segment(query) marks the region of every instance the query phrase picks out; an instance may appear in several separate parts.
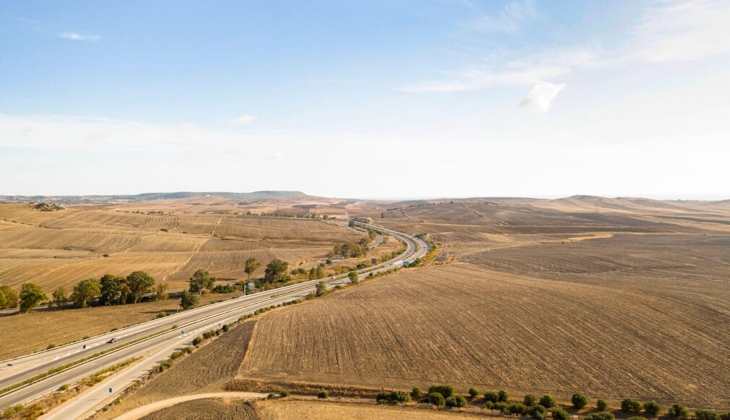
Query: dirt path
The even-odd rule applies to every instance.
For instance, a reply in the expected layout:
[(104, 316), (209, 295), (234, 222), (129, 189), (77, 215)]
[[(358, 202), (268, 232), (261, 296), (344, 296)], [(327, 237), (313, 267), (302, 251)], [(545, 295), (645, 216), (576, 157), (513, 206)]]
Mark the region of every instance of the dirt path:
[(219, 392), (217, 393), (211, 393), (183, 396), (155, 402), (138, 408), (116, 417), (116, 420), (135, 420), (162, 409), (170, 407), (180, 403), (202, 399), (218, 398), (241, 399), (264, 399), (268, 394), (247, 392)]

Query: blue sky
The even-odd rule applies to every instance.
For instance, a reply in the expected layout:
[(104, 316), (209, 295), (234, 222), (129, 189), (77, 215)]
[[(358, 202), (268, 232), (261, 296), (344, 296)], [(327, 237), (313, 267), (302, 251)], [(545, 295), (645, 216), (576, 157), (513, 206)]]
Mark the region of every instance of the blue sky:
[(349, 197), (565, 196), (576, 194), (681, 198), (730, 198), (730, 147), (727, 142), (730, 82), (730, 3), (712, 0), (609, 1), (483, 1), (470, 0), (330, 1), (301, 2), (265, 1), (80, 1), (70, 2), (4, 1), (0, 12), (0, 194), (94, 194), (163, 191), (249, 191), (267, 189), (298, 190), (317, 195)]

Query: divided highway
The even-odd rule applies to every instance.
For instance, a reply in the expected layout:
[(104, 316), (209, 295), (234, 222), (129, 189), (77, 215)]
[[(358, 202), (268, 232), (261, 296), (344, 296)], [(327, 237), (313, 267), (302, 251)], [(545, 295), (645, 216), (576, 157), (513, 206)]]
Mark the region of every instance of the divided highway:
[[(123, 389), (177, 349), (191, 344), (192, 340), (203, 332), (218, 328), (256, 310), (305, 297), (315, 290), (315, 284), (321, 280), (314, 280), (240, 297), (182, 312), (90, 338), (84, 341), (61, 346), (53, 349), (0, 362), (0, 389), (13, 385), (53, 369), (94, 355), (107, 350), (112, 351), (85, 361), (61, 372), (16, 389), (0, 396), (0, 409), (17, 404), (26, 404), (56, 390), (64, 384), (71, 384), (100, 370), (134, 357), (141, 358), (138, 362), (104, 382), (65, 404), (45, 418), (85, 418), (117, 396)], [(424, 257), (428, 251), (426, 242), (414, 236), (373, 225), (357, 222), (359, 226), (375, 229), (398, 238), (406, 245), (406, 250), (395, 259), (359, 271), (361, 279), (372, 273), (383, 272), (402, 265), (406, 261)], [(349, 282), (347, 274), (331, 277), (327, 280), (330, 287)], [(115, 386), (106, 386), (107, 381)]]

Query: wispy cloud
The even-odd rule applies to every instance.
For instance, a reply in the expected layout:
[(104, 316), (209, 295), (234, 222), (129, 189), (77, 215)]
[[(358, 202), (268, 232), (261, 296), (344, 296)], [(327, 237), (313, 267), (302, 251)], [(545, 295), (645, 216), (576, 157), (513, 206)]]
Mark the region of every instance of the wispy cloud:
[(533, 85), (546, 79), (566, 75), (571, 71), (568, 67), (554, 66), (535, 66), (527, 68), (513, 68), (495, 72), (488, 69), (476, 68), (471, 68), (456, 74), (456, 78), (452, 80), (443, 82), (431, 82), (406, 85), (395, 90), (406, 92), (457, 92), (472, 91), (497, 86), (511, 85), (515, 86), (524, 85)]
[(97, 35), (87, 35), (71, 32), (65, 32), (58, 35), (61, 39), (62, 38), (75, 41), (87, 41), (94, 42), (98, 41), (102, 38)]
[(239, 124), (248, 124), (254, 121), (256, 118), (250, 115), (244, 114), (235, 119), (235, 122)]
[(520, 29), (527, 20), (537, 15), (533, 0), (524, 0), (520, 1), (512, 1), (503, 6), (497, 15), (485, 15), (475, 20), (468, 25), (470, 28), (481, 31), (513, 33)]
[(283, 158), (283, 154), (281, 153), (276, 153), (267, 157), (267, 160), (279, 160)]
[(566, 86), (565, 84), (554, 84), (542, 82), (537, 84), (531, 89), (526, 97), (520, 102), (520, 106), (525, 106), (538, 109), (544, 112), (548, 111), (552, 102), (555, 98)]

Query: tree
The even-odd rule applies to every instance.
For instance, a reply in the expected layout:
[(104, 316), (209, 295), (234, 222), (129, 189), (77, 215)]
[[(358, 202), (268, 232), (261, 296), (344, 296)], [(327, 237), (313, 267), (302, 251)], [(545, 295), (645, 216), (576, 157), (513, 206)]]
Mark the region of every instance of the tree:
[(637, 413), (641, 411), (641, 404), (637, 401), (633, 399), (629, 398), (627, 398), (622, 401), (621, 406), (621, 410), (628, 413), (635, 412)]
[(523, 404), (512, 404), (509, 406), (509, 410), (510, 414), (514, 414), (522, 416), (526, 414), (527, 414), (528, 410), (527, 406)]
[(189, 292), (201, 294), (205, 289), (209, 290), (214, 287), (215, 279), (214, 277), (211, 277), (208, 271), (203, 269), (198, 269), (189, 280)]
[(319, 279), (326, 277), (323, 269), (321, 265), (318, 265), (316, 268), (316, 278)]
[(155, 299), (156, 301), (160, 301), (169, 299), (169, 296), (167, 292), (167, 284), (160, 283), (156, 286), (155, 291)]
[(458, 408), (464, 407), (468, 404), (467, 399), (460, 395), (455, 395), (445, 399), (445, 404), (447, 407)]
[(550, 395), (546, 394), (541, 397), (539, 402), (542, 406), (546, 408), (550, 408), (554, 407), (556, 403), (554, 398)]
[(19, 301), (18, 294), (9, 286), (5, 285), (0, 287), (0, 295), (4, 296), (1, 301), (5, 303), (0, 304), (0, 308), (3, 309), (15, 308), (18, 307)]
[(498, 393), (498, 401), (501, 402), (505, 402), (505, 403), (509, 401), (509, 394), (504, 390), (500, 390)]
[(101, 291), (99, 282), (94, 277), (80, 281), (74, 288), (71, 295), (71, 300), (74, 300), (74, 305), (78, 308), (83, 308), (87, 306), (87, 302), (99, 296)]
[(0, 293), (0, 309), (4, 308), (6, 303), (6, 299), (4, 294), (2, 293)]
[(577, 392), (572, 395), (571, 401), (575, 409), (579, 410), (586, 406), (588, 402), (587, 398), (581, 393)]
[(552, 418), (555, 420), (569, 420), (570, 416), (565, 410), (561, 409), (556, 409), (552, 411)]
[(598, 399), (597, 402), (596, 406), (598, 410), (602, 412), (607, 410), (608, 408), (608, 404), (605, 400), (601, 399)]
[(328, 392), (326, 391), (321, 391), (317, 394), (317, 398), (322, 399), (327, 399), (328, 397)]
[(473, 387), (468, 390), (469, 397), (470, 396), (472, 399), (475, 398), (479, 395), (479, 392), (477, 388)]
[(429, 395), (428, 399), (430, 404), (438, 406), (443, 406), (445, 403), (445, 399), (443, 395), (441, 393), (437, 392), (430, 392)]
[(316, 284), (316, 293), (315, 291), (316, 296), (321, 296), (327, 293), (327, 284), (323, 281), (321, 281)]
[(129, 294), (127, 300), (128, 303), (138, 303), (146, 293), (150, 293), (151, 287), (155, 284), (155, 280), (145, 272), (141, 271), (135, 271), (126, 277), (126, 283), (129, 288)]
[(18, 296), (20, 307), (20, 313), (27, 313), (42, 301), (48, 299), (48, 297), (42, 289), (41, 287), (33, 283), (25, 283), (20, 286), (22, 287)]
[(646, 414), (652, 417), (657, 417), (657, 416), (661, 410), (661, 406), (656, 402), (654, 401), (650, 401), (643, 404), (644, 412), (645, 410)]
[(126, 303), (130, 291), (125, 279), (111, 274), (105, 274), (100, 280), (100, 294), (99, 303), (102, 305), (118, 305)]
[(689, 418), (689, 412), (685, 406), (677, 403), (672, 405), (669, 410), (668, 413), (670, 416), (685, 419)]
[(247, 273), (249, 279), (254, 271), (261, 266), (260, 265), (260, 264), (256, 258), (250, 257), (252, 258), (248, 258), (245, 262), (245, 265), (244, 272)]
[(600, 412), (598, 413), (594, 413), (590, 414), (582, 419), (585, 420), (615, 420), (615, 416), (611, 413), (605, 412)]
[(62, 287), (58, 287), (52, 294), (52, 303), (55, 307), (60, 308), (65, 305), (68, 300), (67, 294), (64, 288)]
[(487, 391), (484, 395), (485, 401), (494, 402), (492, 403), (498, 402), (499, 397), (497, 393), (492, 391), (488, 392)]
[(270, 283), (272, 283), (276, 281), (280, 281), (285, 278), (285, 274), (288, 269), (288, 263), (279, 259), (274, 259), (266, 266), (265, 271), (265, 280)]
[(452, 396), (455, 394), (453, 386), (449, 385), (434, 385), (429, 388), (429, 394), (436, 392), (441, 394), (444, 398), (447, 398)]
[(353, 284), (357, 284), (359, 280), (359, 276), (357, 272), (353, 270), (348, 273), (348, 277), (351, 283)]
[(316, 269), (315, 268), (311, 268), (309, 271), (308, 275), (308, 279), (310, 280), (314, 280), (317, 279)]
[(414, 398), (420, 398), (422, 394), (422, 392), (421, 388), (416, 386), (417, 387), (413, 387), (412, 390), (411, 394), (413, 397)]
[(533, 419), (538, 420), (545, 420), (547, 416), (547, 410), (544, 406), (537, 404), (532, 406), (528, 408), (528, 413)]
[(180, 304), (182, 308), (186, 310), (194, 307), (199, 304), (200, 295), (198, 293), (194, 293), (187, 290), (182, 292), (181, 300)]
[(537, 402), (537, 398), (536, 396), (532, 394), (529, 394), (525, 396), (523, 400), (523, 404), (529, 407), (535, 405)]
[(696, 419), (699, 420), (718, 420), (719, 418), (718, 414), (712, 411), (708, 410), (696, 410), (695, 415)]

